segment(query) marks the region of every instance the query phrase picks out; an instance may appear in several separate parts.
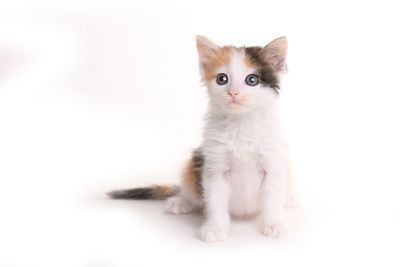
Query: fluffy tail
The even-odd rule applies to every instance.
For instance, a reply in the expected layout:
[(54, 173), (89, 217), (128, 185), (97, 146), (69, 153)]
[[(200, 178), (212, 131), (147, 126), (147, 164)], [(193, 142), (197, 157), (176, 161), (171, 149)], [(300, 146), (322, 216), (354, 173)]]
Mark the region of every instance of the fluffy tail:
[(167, 186), (153, 185), (153, 186), (137, 188), (122, 190), (118, 190), (112, 191), (107, 193), (110, 198), (117, 199), (133, 199), (148, 200), (146, 199), (156, 200), (165, 199), (172, 196), (176, 195), (180, 191), (180, 187), (175, 185)]

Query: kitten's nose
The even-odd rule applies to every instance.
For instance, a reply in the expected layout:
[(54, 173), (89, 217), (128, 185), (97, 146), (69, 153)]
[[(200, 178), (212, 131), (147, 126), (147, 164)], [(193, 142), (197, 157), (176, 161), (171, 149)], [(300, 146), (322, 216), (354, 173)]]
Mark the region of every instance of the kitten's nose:
[(229, 90), (228, 93), (232, 98), (235, 98), (238, 94), (239, 96), (239, 92), (234, 90)]

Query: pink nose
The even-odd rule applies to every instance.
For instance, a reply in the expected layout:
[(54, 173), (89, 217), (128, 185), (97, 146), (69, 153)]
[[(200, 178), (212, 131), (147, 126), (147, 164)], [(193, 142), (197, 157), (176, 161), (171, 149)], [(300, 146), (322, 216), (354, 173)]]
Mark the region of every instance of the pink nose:
[(228, 94), (233, 98), (237, 96), (238, 94), (239, 96), (239, 92), (237, 91), (228, 91)]

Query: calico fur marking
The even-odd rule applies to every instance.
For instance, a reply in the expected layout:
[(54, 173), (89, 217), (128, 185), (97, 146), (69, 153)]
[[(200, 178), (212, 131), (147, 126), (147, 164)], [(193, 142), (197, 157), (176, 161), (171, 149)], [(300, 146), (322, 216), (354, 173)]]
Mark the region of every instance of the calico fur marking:
[(225, 65), (229, 64), (231, 57), (232, 54), (235, 48), (232, 46), (227, 46), (219, 48), (213, 55), (212, 55), (208, 61), (202, 63), (202, 67), (204, 71), (204, 75), (207, 80), (212, 80), (216, 78), (216, 75), (215, 70)]
[(203, 156), (200, 148), (194, 150), (191, 158), (188, 162), (183, 172), (183, 181), (188, 187), (197, 197), (201, 198), (202, 196), (202, 188), (201, 184), (202, 176), (202, 171), (204, 162), (204, 158)]
[[(146, 200), (148, 199), (159, 200), (168, 198), (178, 194), (180, 191), (180, 187), (175, 185), (153, 185), (153, 186), (128, 189), (116, 190), (108, 192), (108, 196), (114, 199), (129, 199)], [(183, 181), (184, 185), (188, 187), (191, 191), (194, 194), (200, 199), (202, 195), (202, 188), (201, 184), (202, 176), (202, 170), (204, 162), (204, 158), (200, 148), (194, 150), (191, 158), (188, 162), (183, 172)]]
[(246, 55), (246, 59), (245, 63), (253, 67), (258, 70), (260, 78), (262, 84), (269, 86), (275, 90), (278, 94), (280, 89), (278, 77), (273, 68), (270, 64), (264, 60), (263, 52), (263, 48), (259, 47), (246, 47), (245, 49)]
[(174, 185), (168, 186), (152, 185), (154, 186), (135, 188), (131, 189), (115, 190), (108, 193), (108, 196), (114, 199), (127, 199), (146, 200), (150, 199), (157, 200), (165, 199), (172, 196), (176, 195), (180, 190), (179, 186)]

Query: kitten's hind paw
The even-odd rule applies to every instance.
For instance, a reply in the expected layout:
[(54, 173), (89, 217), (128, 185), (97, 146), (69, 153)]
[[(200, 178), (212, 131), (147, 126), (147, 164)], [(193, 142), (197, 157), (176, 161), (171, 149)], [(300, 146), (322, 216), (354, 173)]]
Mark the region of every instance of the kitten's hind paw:
[(288, 227), (286, 223), (279, 223), (281, 224), (268, 225), (264, 225), (262, 229), (262, 233), (266, 236), (274, 238), (279, 238), (287, 236), (288, 232)]
[(165, 210), (167, 213), (174, 214), (184, 214), (191, 213), (194, 209), (192, 205), (188, 202), (179, 197), (172, 197), (167, 200), (167, 202)]
[(297, 199), (294, 195), (290, 195), (289, 198), (288, 196), (285, 202), (285, 208), (298, 208), (300, 205), (298, 200)]

